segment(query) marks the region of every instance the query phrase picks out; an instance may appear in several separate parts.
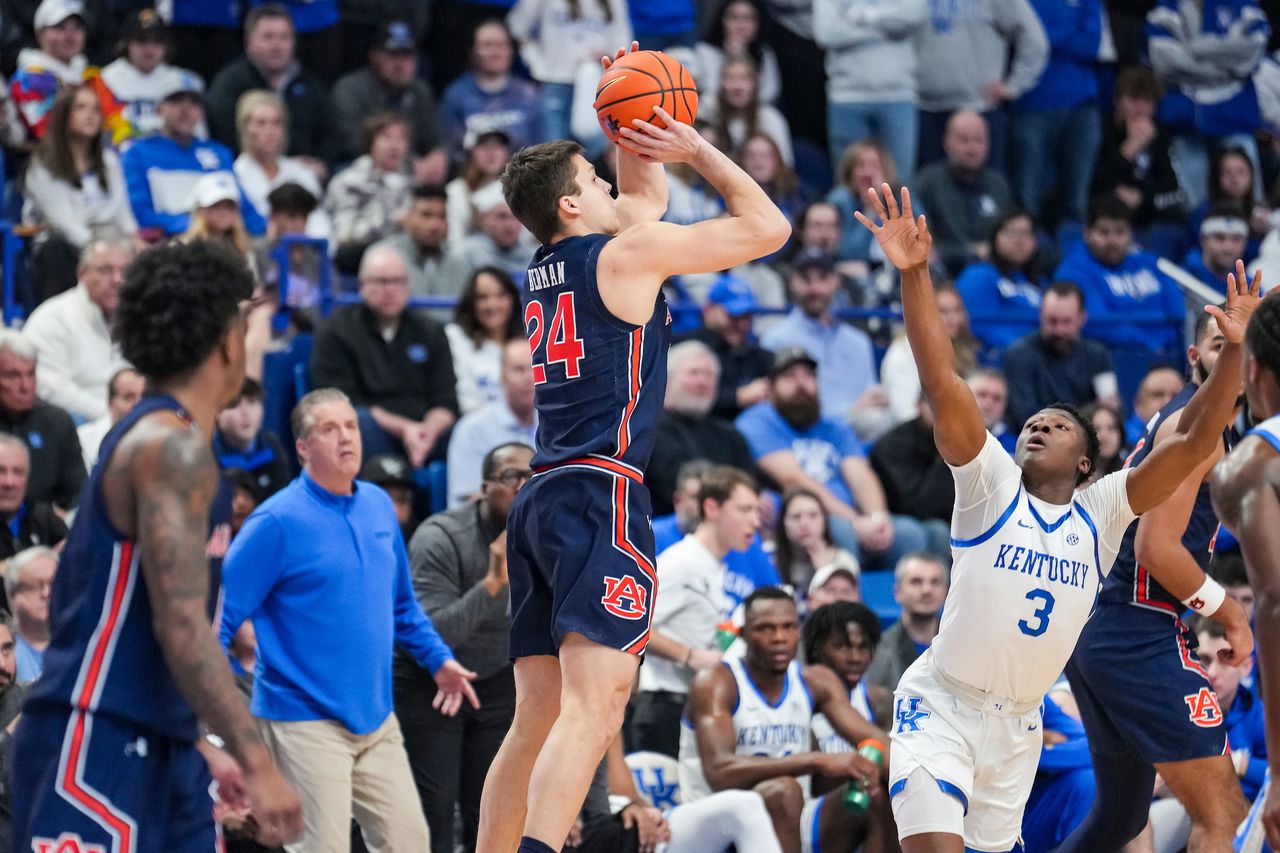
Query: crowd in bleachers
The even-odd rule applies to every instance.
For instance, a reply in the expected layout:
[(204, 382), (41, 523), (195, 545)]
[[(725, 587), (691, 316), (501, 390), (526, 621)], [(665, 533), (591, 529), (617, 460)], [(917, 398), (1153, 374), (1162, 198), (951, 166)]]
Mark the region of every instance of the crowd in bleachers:
[[(99, 441), (141, 395), (141, 384), (108, 332), (126, 267), (141, 250), (166, 240), (227, 242), (258, 277), (261, 300), (248, 319), (248, 376), (239, 399), (220, 416), (213, 447), (231, 485), (234, 529), (298, 473), (287, 412), (312, 387), (341, 389), (358, 412), (367, 477), (393, 494), (421, 602), (462, 663), (479, 672), (484, 711), (449, 722), (430, 708), (429, 678), (406, 659), (396, 662), (396, 702), (436, 853), (474, 844), (480, 784), (514, 707), (506, 644), (506, 572), (490, 556), (514, 492), (529, 475), (527, 455), (492, 451), (535, 443), (534, 385), (517, 294), (536, 243), (509, 210), (498, 178), (513, 151), (544, 139), (576, 137), (607, 180), (616, 164), (591, 107), (601, 57), (634, 40), (679, 58), (700, 84), (699, 131), (763, 186), (794, 226), (791, 242), (771, 258), (667, 284), (679, 342), (670, 350), (668, 395), (647, 480), (659, 550), (687, 542), (707, 510), (701, 486), (715, 466), (733, 466), (762, 487), (759, 523), (746, 548), (725, 548), (724, 602), (713, 646), (652, 646), (662, 665), (644, 668), (626, 748), (679, 756), (679, 716), (692, 672), (718, 663), (752, 590), (785, 584), (806, 616), (837, 601), (866, 601), (887, 629), (864, 640), (875, 652), (848, 678), (889, 689), (936, 633), (949, 560), (952, 477), (933, 444), (932, 419), (900, 321), (896, 271), (856, 218), (868, 186), (907, 186), (933, 231), (937, 304), (988, 428), (1010, 452), (1025, 417), (1055, 400), (1085, 406), (1102, 444), (1096, 476), (1118, 469), (1154, 414), (1180, 390), (1204, 292), (1221, 293), (1238, 257), (1272, 281), (1280, 250), (1280, 54), (1270, 17), (1280, 4), (1258, 0), (973, 0), (486, 0), (171, 0), (0, 0), (0, 137), (4, 158), (3, 226), (23, 243), (4, 279), (18, 305), (0, 342), (0, 558), (10, 558), (2, 591), (18, 656), (9, 684), (36, 678), (48, 636), (47, 581)], [(1050, 849), (1088, 809), (1088, 755), (1046, 743), (1043, 785), (1068, 778), (1077, 796), (1027, 832), (1028, 850)], [(668, 220), (686, 224), (721, 215), (723, 203), (688, 166), (668, 168)], [(1223, 673), (1207, 662), (1224, 708), (1256, 705), (1248, 672)], [(1182, 816), (1156, 797), (1155, 850), (1179, 850)], [(1246, 792), (1256, 795), (1265, 745), (1255, 736), (1238, 762)], [(1084, 739), (1066, 691), (1049, 699), (1066, 743)], [(637, 793), (660, 800), (663, 776), (645, 766)], [(1248, 584), (1228, 558), (1223, 582), (1243, 598)], [(0, 671), (0, 726), (16, 710)], [(1198, 626), (1205, 649), (1220, 641), (1210, 623)], [(668, 556), (659, 575), (690, 570)]]

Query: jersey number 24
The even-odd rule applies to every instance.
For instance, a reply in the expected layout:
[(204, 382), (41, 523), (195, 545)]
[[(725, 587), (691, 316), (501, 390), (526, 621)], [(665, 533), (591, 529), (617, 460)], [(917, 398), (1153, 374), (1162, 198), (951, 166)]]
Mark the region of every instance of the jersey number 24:
[[(583, 340), (577, 336), (573, 291), (559, 293), (549, 330), (546, 326), (542, 302), (534, 300), (525, 307), (524, 320), (529, 340), (535, 385), (547, 382), (545, 362), (551, 364), (564, 363), (566, 379), (577, 379), (580, 375), (580, 362), (585, 355)], [(544, 356), (538, 352), (545, 335), (547, 339)]]

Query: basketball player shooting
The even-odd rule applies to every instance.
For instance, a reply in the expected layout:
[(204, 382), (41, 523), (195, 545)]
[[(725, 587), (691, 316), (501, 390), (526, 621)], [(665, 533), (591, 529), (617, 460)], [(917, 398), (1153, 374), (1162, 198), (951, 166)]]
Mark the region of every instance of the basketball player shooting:
[(908, 339), (926, 395), (936, 415), (935, 442), (955, 479), (956, 504), (952, 520), (953, 577), (938, 635), (929, 650), (905, 672), (897, 688), (890, 765), (890, 796), (904, 853), (1010, 850), (1019, 838), (1024, 807), (1033, 782), (1043, 742), (1039, 709), (1043, 697), (1064, 668), (1118, 552), (1125, 531), (1135, 517), (1165, 500), (1215, 451), (1236, 404), (1244, 328), (1257, 305), (1259, 284), (1228, 278), (1226, 310), (1207, 305), (1226, 341), (1215, 366), (1186, 406), (1174, 432), (1153, 450), (1141, 466), (1116, 472), (1077, 492), (1097, 462), (1098, 438), (1089, 423), (1071, 405), (1055, 404), (1032, 415), (1020, 431), (1013, 460), (987, 430), (967, 383), (956, 372), (953, 350), (935, 303), (928, 267), (931, 239), (924, 216), (914, 217), (908, 191), (903, 188), (901, 212), (888, 184), (866, 194), (882, 226), (857, 213), (902, 275), (902, 304)]
[[(618, 729), (647, 640), (656, 587), (650, 501), (642, 481), (664, 399), (670, 316), (660, 288), (671, 275), (720, 271), (777, 251), (790, 235), (789, 222), (754, 181), (686, 124), (677, 123), (665, 109), (654, 108), (654, 123), (638, 120), (619, 130), (617, 199), (573, 141), (555, 141), (516, 152), (501, 179), (512, 212), (540, 241), (521, 294), (534, 371), (539, 422), (533, 477), (516, 497), (507, 525), (512, 619), (510, 654), (514, 661), (517, 701), (514, 721), (488, 774), (483, 795), (478, 848), (489, 853), (549, 853), (560, 850), (579, 811), (593, 773)], [(668, 205), (663, 163), (689, 163), (723, 196), (728, 216), (685, 227), (659, 221)]]
[(1211, 478), (1212, 503), (1221, 521), (1238, 537), (1251, 585), (1256, 594), (1255, 624), (1259, 673), (1263, 695), (1269, 763), (1267, 780), (1237, 839), (1237, 850), (1261, 850), (1259, 835), (1264, 835), (1271, 850), (1280, 850), (1280, 789), (1273, 784), (1280, 770), (1280, 713), (1276, 696), (1280, 683), (1280, 299), (1273, 295), (1264, 300), (1250, 321), (1246, 332), (1243, 377), (1250, 413), (1260, 421), (1216, 467)]

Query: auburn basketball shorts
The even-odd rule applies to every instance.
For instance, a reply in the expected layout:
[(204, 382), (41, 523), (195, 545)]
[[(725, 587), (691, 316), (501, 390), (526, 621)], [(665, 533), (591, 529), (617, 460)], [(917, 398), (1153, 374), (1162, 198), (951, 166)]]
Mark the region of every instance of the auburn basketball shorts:
[(1228, 744), (1222, 712), (1212, 686), (1195, 653), (1196, 640), (1176, 613), (1150, 610), (1133, 604), (1102, 601), (1085, 627), (1066, 670), (1093, 752), (1104, 755), (1133, 753), (1149, 764), (1194, 759), (1223, 754)]
[(14, 851), (49, 853), (188, 853), (212, 853), (220, 845), (213, 818), (212, 781), (205, 761), (192, 744), (178, 742), (114, 717), (79, 711), (32, 708), (25, 710), (14, 735), (13, 778), (13, 811)]
[(639, 471), (607, 457), (586, 457), (537, 474), (518, 492), (507, 521), (507, 546), (512, 615), (509, 652), (512, 659), (532, 655), (555, 655), (567, 633), (578, 633), (599, 644), (642, 656), (647, 644), (657, 586), (650, 500)]

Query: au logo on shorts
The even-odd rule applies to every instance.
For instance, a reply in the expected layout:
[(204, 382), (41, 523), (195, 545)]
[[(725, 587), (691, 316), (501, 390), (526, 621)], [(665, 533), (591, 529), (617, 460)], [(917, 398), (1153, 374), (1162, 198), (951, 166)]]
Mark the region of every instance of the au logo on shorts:
[(604, 580), (605, 586), (605, 593), (601, 600), (602, 604), (609, 613), (618, 617), (629, 620), (638, 620), (646, 616), (646, 590), (639, 586), (631, 576), (616, 577), (606, 576)]
[(63, 833), (56, 839), (37, 837), (32, 838), (31, 853), (105, 853), (105, 848), (101, 845), (84, 843), (78, 834), (72, 833)]
[(1189, 708), (1189, 719), (1198, 727), (1211, 728), (1219, 726), (1223, 719), (1216, 694), (1209, 687), (1203, 687), (1195, 694), (1185, 696), (1184, 700)]

